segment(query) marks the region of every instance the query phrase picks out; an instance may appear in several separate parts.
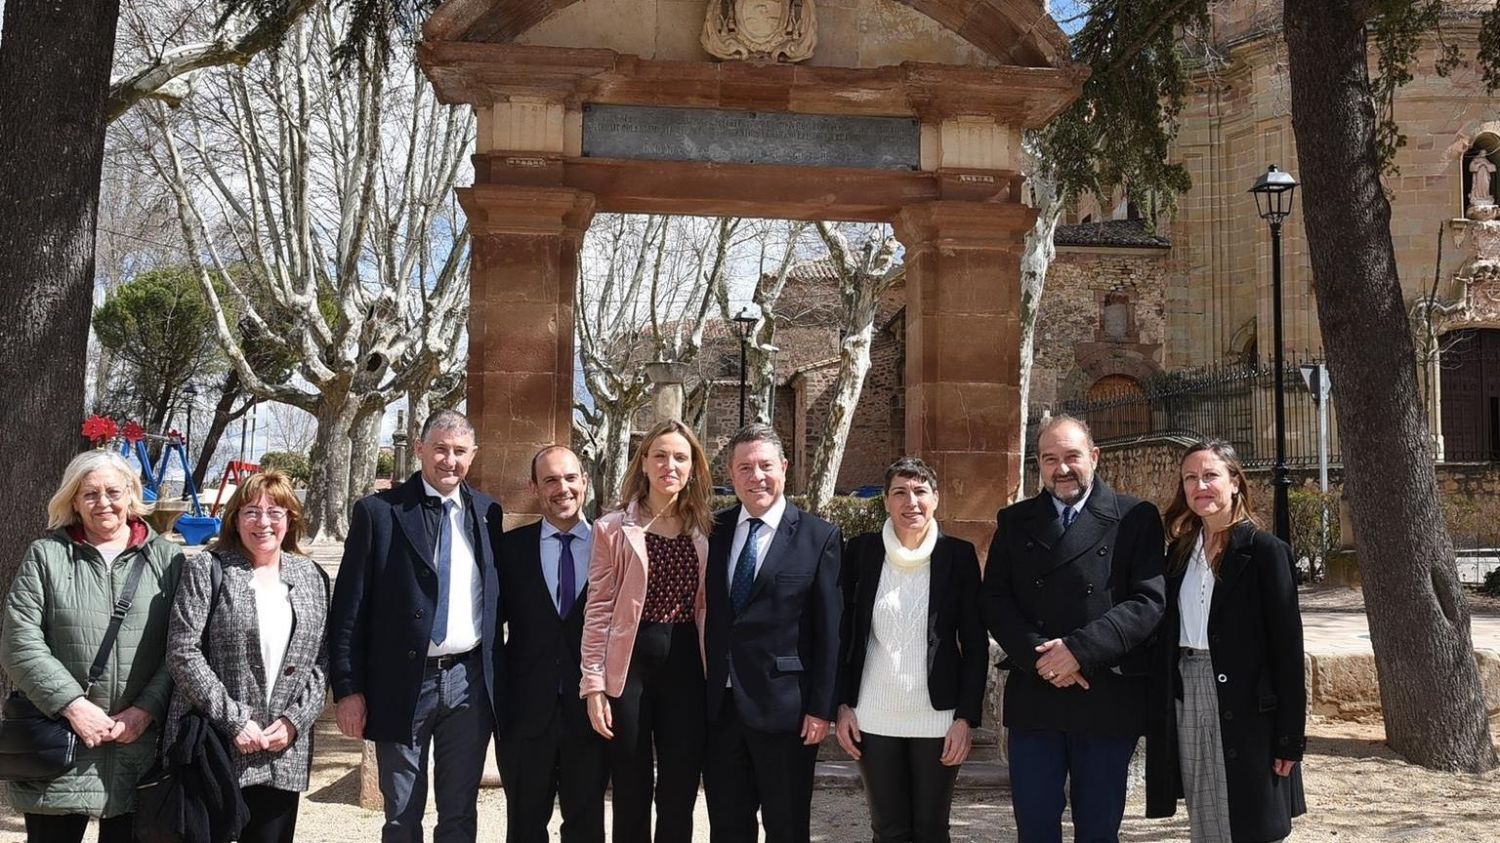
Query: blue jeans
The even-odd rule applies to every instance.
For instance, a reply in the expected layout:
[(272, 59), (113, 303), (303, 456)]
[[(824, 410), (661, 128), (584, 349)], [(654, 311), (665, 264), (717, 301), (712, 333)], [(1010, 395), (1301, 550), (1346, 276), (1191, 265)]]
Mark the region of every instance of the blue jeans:
[[(1134, 737), (1101, 736), (1045, 730), (1010, 729), (1008, 743), (1013, 806), (1020, 843), (1061, 843), (1061, 816), (1067, 802), (1071, 800), (1075, 842), (1080, 843), (1117, 843), (1125, 806), (1128, 768), (1138, 740)], [(1068, 784), (1068, 800), (1064, 796), (1065, 780)]]
[(477, 835), (477, 796), (487, 750), (493, 730), (493, 717), (483, 678), (480, 647), (466, 657), (441, 670), (429, 660), (425, 670), (415, 712), (412, 743), (376, 742), (379, 785), (383, 797), (386, 821), (382, 829), (382, 843), (421, 843), (423, 837), (422, 821), (427, 799), (429, 741), (435, 754), (434, 787), (438, 821), (434, 836), (435, 843), (474, 843)]

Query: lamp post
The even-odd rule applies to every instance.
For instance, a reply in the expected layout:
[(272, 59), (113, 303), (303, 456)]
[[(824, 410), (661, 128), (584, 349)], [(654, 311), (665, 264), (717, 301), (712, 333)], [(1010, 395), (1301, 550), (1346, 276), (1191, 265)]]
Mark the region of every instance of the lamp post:
[(182, 393), (187, 400), (186, 423), (187, 432), (183, 443), (185, 453), (189, 451), (192, 439), (193, 414), (195, 407), (196, 399), (199, 394), (198, 388), (193, 384), (189, 383), (183, 388)]
[(1256, 182), (1250, 191), (1256, 199), (1259, 216), (1268, 222), (1271, 238), (1273, 295), (1272, 310), (1273, 319), (1276, 459), (1273, 470), (1274, 530), (1278, 537), (1290, 545), (1291, 539), (1289, 497), (1290, 478), (1285, 459), (1286, 436), (1284, 402), (1281, 237), (1282, 224), (1290, 212), (1297, 181), (1273, 164)]
[(733, 319), (735, 326), (740, 338), (739, 402), (739, 427), (743, 428), (745, 424), (746, 394), (746, 355), (749, 333), (758, 320), (758, 317), (750, 316), (747, 307), (741, 310)]

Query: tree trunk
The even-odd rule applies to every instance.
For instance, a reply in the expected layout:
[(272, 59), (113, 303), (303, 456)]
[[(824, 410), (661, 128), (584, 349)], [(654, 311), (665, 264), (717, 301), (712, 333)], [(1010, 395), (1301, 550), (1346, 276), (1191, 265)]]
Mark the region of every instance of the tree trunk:
[(309, 539), (343, 540), (347, 536), (350, 505), (349, 492), (351, 479), (353, 450), (351, 438), (360, 406), (358, 398), (346, 392), (340, 393), (325, 391), (316, 414), (318, 421), (316, 437), (310, 453), (312, 472), (304, 508), (307, 519)]
[(808, 503), (810, 511), (821, 512), (835, 492), (836, 484), (853, 419), (870, 365), (870, 354), (878, 297), (874, 280), (864, 279), (858, 283), (851, 309), (850, 331), (841, 345), (839, 369), (832, 400), (813, 461), (809, 478)]
[(373, 492), (379, 451), (378, 441), (384, 407), (378, 404), (372, 409), (368, 407), (362, 408), (351, 429), (351, 461), (347, 502), (350, 504)]
[(1054, 237), (1063, 209), (1057, 197), (1055, 183), (1043, 177), (1034, 177), (1033, 188), (1038, 216), (1027, 238), (1021, 261), (1021, 278), (1019, 402), (1020, 420), (1019, 427), (1020, 487), (1009, 491), (1008, 500), (1013, 501), (1025, 495), (1028, 414), (1031, 397), (1030, 391), (1035, 354), (1035, 340), (1045, 280), (1056, 253)]
[(596, 494), (601, 513), (609, 511), (617, 504), (630, 458), (631, 419), (635, 408), (621, 409), (604, 407), (605, 430), (600, 447)]
[(1367, 2), (1356, 0), (1285, 0), (1285, 25), (1298, 162), (1305, 187), (1302, 203), (1320, 326), (1330, 369), (1339, 429), (1346, 455), (1345, 488), (1351, 507), (1388, 741), (1392, 748), (1417, 764), (1435, 769), (1478, 773), (1496, 765), (1473, 650), (1467, 601), (1457, 579), (1453, 549), (1442, 518), (1425, 415), (1415, 377), (1414, 346), (1399, 283), (1390, 231), (1390, 207), (1380, 180), (1365, 31)]
[[(259, 401), (243, 392), (237, 373), (231, 369), (227, 374), (216, 405), (213, 418), (206, 432), (198, 438), (198, 454), (193, 471), (194, 486), (199, 490), (203, 488), (208, 469), (212, 464), (218, 445), (229, 426), (244, 415)], [(250, 399), (237, 410), (233, 407), (235, 401), (243, 397)]]
[(0, 317), (0, 431), (12, 442), (25, 442), (25, 451), (0, 462), (0, 593), (7, 589), (28, 543), (40, 536), (45, 525), (45, 506), (68, 463), (84, 445), (78, 433), (84, 416), (88, 334), (92, 303), (95, 235), (105, 127), (105, 104), (119, 7), (118, 0), (12, 0), (6, 3), (0, 43), (0, 220), (0, 291), (6, 304)]

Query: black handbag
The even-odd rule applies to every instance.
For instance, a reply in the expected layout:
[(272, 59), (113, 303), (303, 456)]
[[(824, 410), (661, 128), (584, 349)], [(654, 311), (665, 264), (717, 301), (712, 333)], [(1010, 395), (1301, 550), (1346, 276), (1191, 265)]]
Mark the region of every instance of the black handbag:
[[(0, 781), (43, 781), (55, 778), (72, 768), (76, 759), (78, 738), (64, 719), (45, 716), (22, 692), (16, 691), (6, 698), (0, 709)], [(134, 561), (124, 588), (111, 613), (111, 618), (97, 654), (89, 670), (85, 697), (102, 676), (121, 625), (131, 605), (146, 563), (146, 553), (140, 552)]]

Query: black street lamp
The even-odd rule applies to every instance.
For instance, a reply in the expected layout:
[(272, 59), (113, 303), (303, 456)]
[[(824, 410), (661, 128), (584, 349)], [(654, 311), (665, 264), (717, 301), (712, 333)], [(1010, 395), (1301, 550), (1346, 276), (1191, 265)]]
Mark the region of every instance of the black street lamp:
[(1269, 224), (1271, 239), (1273, 294), (1272, 312), (1273, 318), (1276, 461), (1273, 469), (1274, 531), (1278, 537), (1290, 545), (1291, 539), (1289, 497), (1290, 478), (1285, 459), (1286, 437), (1284, 402), (1284, 385), (1281, 236), (1282, 224), (1290, 212), (1297, 182), (1292, 176), (1272, 164), (1249, 191), (1255, 195), (1259, 216)]
[(739, 404), (739, 427), (743, 428), (745, 424), (746, 394), (746, 353), (750, 331), (758, 321), (758, 317), (750, 316), (747, 308), (743, 308), (733, 319), (740, 338)]
[(195, 408), (196, 399), (199, 394), (198, 388), (190, 383), (183, 387), (182, 394), (187, 400), (186, 423), (187, 432), (184, 441), (184, 453), (188, 451), (192, 438), (193, 413)]

